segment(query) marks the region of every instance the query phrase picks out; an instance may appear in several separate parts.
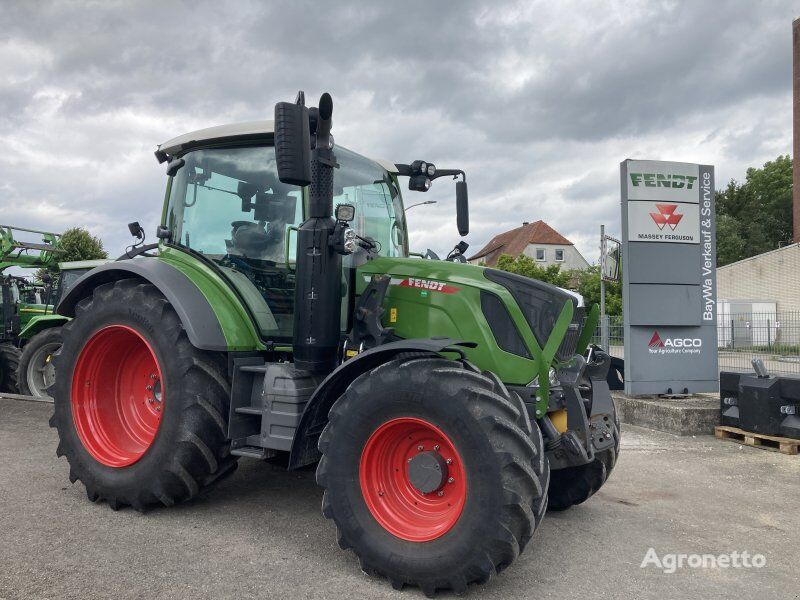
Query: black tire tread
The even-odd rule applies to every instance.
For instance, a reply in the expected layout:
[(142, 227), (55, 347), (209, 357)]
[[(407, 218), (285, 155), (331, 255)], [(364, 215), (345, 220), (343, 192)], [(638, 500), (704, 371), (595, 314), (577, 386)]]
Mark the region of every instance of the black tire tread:
[[(181, 391), (171, 398), (183, 411), (175, 450), (153, 478), (141, 482), (137, 489), (119, 490), (83, 472), (75, 454), (84, 450), (67, 443), (66, 429), (75, 426), (65, 416), (71, 414), (66, 410), (60, 410), (60, 404), (70, 402), (69, 376), (58, 376), (52, 388), (56, 409), (50, 425), (58, 430), (60, 441), (57, 454), (66, 456), (75, 477), (83, 482), (87, 490), (87, 497), (94, 502), (105, 499), (114, 510), (129, 505), (140, 512), (154, 505), (168, 506), (194, 498), (205, 488), (235, 470), (237, 457), (230, 455), (225, 416), (229, 400), (230, 390), (225, 374), (219, 369), (217, 358), (192, 346), (176, 312), (155, 286), (136, 279), (125, 279), (97, 286), (91, 295), (78, 303), (75, 318), (63, 327), (64, 347), (74, 352), (73, 345), (83, 340), (72, 340), (71, 334), (78, 319), (92, 319), (92, 313), (103, 304), (115, 303), (121, 306), (140, 306), (151, 312), (164, 330), (176, 343), (170, 350), (180, 365), (182, 374), (176, 387)], [(60, 350), (53, 356), (57, 371), (64, 360)]]
[[(469, 583), (487, 581), (512, 563), (524, 549), (541, 521), (547, 504), (546, 484), (549, 479), (549, 466), (546, 459), (541, 435), (530, 436), (531, 429), (538, 431), (538, 425), (531, 424), (521, 399), (507, 389), (494, 374), (484, 373), (465, 361), (455, 361), (439, 357), (411, 355), (398, 357), (357, 378), (331, 408), (328, 422), (319, 439), (319, 446), (322, 456), (316, 474), (317, 482), (324, 490), (322, 508), (323, 516), (333, 520), (337, 528), (337, 543), (343, 549), (354, 549), (364, 573), (385, 576), (396, 590), (408, 585), (416, 585), (429, 597), (442, 590), (451, 590), (458, 594), (464, 593)], [(468, 409), (491, 439), (500, 469), (504, 490), (504, 503), (497, 519), (496, 535), (485, 543), (485, 553), (469, 564), (464, 564), (459, 572), (449, 572), (436, 579), (426, 578), (412, 581), (408, 575), (376, 567), (367, 556), (359, 555), (358, 546), (341, 527), (328, 491), (329, 470), (327, 454), (331, 441), (337, 438), (340, 423), (345, 424), (354, 402), (353, 397), (366, 393), (384, 375), (391, 381), (395, 378), (404, 378), (424, 384), (426, 380), (441, 380), (453, 377), (470, 397)]]
[(614, 442), (613, 446), (595, 455), (594, 460), (586, 465), (555, 470), (551, 471), (551, 484), (549, 490), (548, 510), (561, 511), (586, 501), (604, 485), (614, 468), (619, 454), (621, 437), (619, 419), (615, 408), (614, 413), (614, 424), (612, 431)]
[(16, 394), (19, 393), (18, 376), (19, 364), (21, 356), (20, 350), (15, 346), (9, 343), (0, 343), (0, 392), (12, 393)]

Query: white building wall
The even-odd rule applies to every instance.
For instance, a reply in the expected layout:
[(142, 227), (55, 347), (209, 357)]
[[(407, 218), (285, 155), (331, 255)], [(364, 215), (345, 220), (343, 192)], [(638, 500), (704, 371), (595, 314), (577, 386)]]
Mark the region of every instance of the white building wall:
[[(769, 334), (781, 344), (800, 344), (800, 243), (785, 247), (718, 268), (717, 272), (719, 312), (727, 310), (734, 314), (744, 309), (739, 308), (746, 305), (753, 312), (766, 311), (767, 315), (758, 318), (770, 320), (770, 328), (777, 329)], [(733, 318), (721, 319), (726, 323)], [(739, 318), (747, 320), (746, 315)]]
[[(523, 253), (536, 261), (540, 266), (559, 265), (562, 270), (581, 270), (585, 269), (589, 266), (587, 262), (573, 245), (530, 244), (525, 249)], [(545, 261), (536, 260), (536, 249), (545, 249)], [(556, 250), (563, 250), (564, 256), (564, 261), (556, 261)]]
[(718, 288), (717, 297), (722, 300), (751, 300), (756, 299), (777, 303), (777, 312), (792, 311), (800, 311), (800, 243), (792, 245), (718, 268), (717, 273)]

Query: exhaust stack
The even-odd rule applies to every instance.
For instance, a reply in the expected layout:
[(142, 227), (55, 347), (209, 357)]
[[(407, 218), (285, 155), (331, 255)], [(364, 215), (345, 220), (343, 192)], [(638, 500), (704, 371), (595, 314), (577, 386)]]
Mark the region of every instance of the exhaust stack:
[(309, 187), (309, 216), (299, 227), (297, 243), (295, 305), (293, 340), (294, 361), (296, 368), (317, 373), (331, 372), (337, 365), (340, 340), (341, 290), (341, 256), (330, 242), (337, 224), (333, 218), (333, 171), (337, 166), (331, 133), (333, 106), (331, 96), (325, 92), (320, 99), (318, 108), (305, 108), (302, 91), (294, 103), (277, 103), (275, 109), (275, 147), (279, 176), (282, 182)]

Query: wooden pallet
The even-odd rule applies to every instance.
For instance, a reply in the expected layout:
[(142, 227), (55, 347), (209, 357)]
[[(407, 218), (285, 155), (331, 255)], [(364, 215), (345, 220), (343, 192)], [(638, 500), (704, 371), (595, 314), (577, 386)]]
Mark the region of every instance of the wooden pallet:
[(797, 455), (800, 451), (800, 439), (773, 436), (747, 431), (734, 427), (726, 426), (715, 426), (715, 436), (720, 439), (725, 439), (746, 445), (790, 455)]

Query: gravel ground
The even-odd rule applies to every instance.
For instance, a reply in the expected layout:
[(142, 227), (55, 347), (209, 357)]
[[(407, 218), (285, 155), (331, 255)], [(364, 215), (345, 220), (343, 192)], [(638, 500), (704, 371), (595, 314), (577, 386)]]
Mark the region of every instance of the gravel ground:
[[(106, 504), (90, 504), (80, 483), (70, 485), (66, 460), (55, 458), (56, 434), (47, 426), (51, 405), (0, 398), (0, 598), (424, 598), (417, 588), (396, 593), (386, 581), (362, 575), (353, 555), (335, 546), (333, 525), (320, 515), (321, 491), (315, 486), (313, 469), (289, 473), (265, 463), (242, 460), (238, 472), (191, 503), (141, 514), (128, 509), (113, 513)], [(524, 554), (508, 570), (484, 586), (470, 586), (467, 596), (486, 598), (725, 598), (758, 596), (773, 599), (798, 599), (800, 592), (796, 565), (798, 556), (800, 456), (785, 456), (707, 437), (683, 438), (630, 426), (623, 429), (621, 459), (607, 486), (585, 505), (548, 516)], [(766, 556), (764, 568), (681, 568), (671, 575), (654, 566), (640, 567), (650, 547), (662, 559), (667, 553), (719, 554), (745, 551)]]

